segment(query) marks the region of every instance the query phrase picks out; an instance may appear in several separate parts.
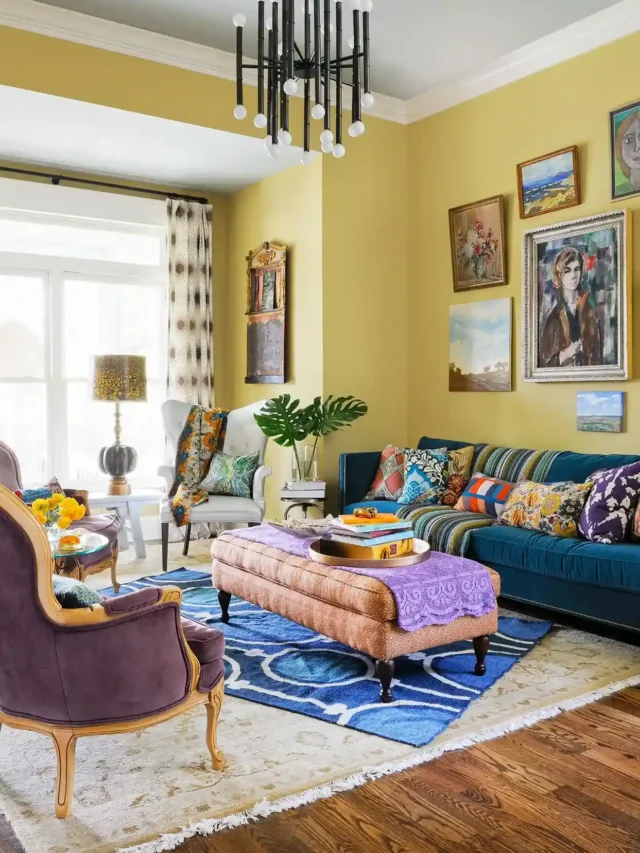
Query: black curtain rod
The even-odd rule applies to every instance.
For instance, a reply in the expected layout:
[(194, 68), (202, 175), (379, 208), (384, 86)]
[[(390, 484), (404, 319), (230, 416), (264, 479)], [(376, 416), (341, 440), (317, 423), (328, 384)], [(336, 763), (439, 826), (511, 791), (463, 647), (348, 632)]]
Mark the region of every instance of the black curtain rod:
[(50, 181), (53, 185), (58, 185), (62, 182), (73, 183), (88, 186), (99, 187), (161, 197), (205, 204), (209, 203), (208, 199), (171, 192), (166, 192), (96, 180), (87, 179), (65, 175), (15, 168), (0, 166), (0, 171), (3, 172), (25, 176), (43, 178)]

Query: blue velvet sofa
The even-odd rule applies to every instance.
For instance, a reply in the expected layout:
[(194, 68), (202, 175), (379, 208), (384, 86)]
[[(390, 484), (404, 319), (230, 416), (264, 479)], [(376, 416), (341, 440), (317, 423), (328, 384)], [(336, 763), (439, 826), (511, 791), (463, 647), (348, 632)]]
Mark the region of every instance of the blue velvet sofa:
[[(463, 554), (498, 571), (501, 577), (503, 598), (536, 605), (640, 632), (640, 545), (630, 542), (608, 545), (577, 539), (566, 539), (496, 524), (471, 531)], [(380, 457), (379, 452), (343, 454), (340, 459), (340, 511), (350, 512), (358, 506), (375, 506), (381, 511), (398, 511), (401, 505), (396, 503), (363, 501), (376, 473)], [(584, 481), (595, 471), (612, 468), (639, 461), (640, 456), (622, 455), (583, 454), (566, 451), (558, 454), (548, 470), (545, 482)], [(422, 437), (418, 446), (422, 449), (446, 448), (452, 450), (467, 446), (471, 443)]]

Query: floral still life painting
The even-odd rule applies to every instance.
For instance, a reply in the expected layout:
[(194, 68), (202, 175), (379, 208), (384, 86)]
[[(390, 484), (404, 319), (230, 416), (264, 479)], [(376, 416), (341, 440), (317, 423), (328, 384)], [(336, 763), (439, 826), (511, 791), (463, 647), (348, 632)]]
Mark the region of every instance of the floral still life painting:
[(454, 292), (463, 291), (483, 287), (506, 284), (506, 255), (503, 196), (498, 196), (449, 210)]
[(627, 239), (630, 220), (624, 211), (614, 212), (526, 232), (524, 236), (524, 377), (526, 381), (576, 381), (617, 380), (629, 378), (630, 313), (628, 303)]
[(640, 101), (610, 112), (611, 130), (612, 200), (614, 200), (640, 194)]
[(577, 205), (581, 203), (577, 146), (567, 148), (517, 165), (520, 218), (526, 218)]
[(512, 298), (497, 299), (450, 306), (450, 346), (449, 391), (511, 391), (511, 332)]
[(577, 429), (581, 431), (604, 432), (613, 432), (618, 433), (622, 431), (624, 403), (624, 392), (582, 392), (577, 394)]

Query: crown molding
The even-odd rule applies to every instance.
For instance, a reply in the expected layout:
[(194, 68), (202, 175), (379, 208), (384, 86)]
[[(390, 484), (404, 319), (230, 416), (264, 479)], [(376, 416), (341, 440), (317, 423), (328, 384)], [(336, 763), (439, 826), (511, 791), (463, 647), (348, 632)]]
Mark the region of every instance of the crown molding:
[(405, 102), (408, 124), (413, 123), (538, 72), (617, 40), (640, 30), (640, 0), (623, 0), (615, 5), (559, 30), (509, 54), (475, 72), (433, 88)]
[[(640, 0), (623, 0), (615, 5), (553, 33), (505, 56), (481, 69), (435, 87), (407, 101), (375, 93), (375, 107), (364, 111), (371, 116), (406, 125), (425, 118), (640, 30)], [(235, 56), (228, 52), (106, 20), (29, 0), (0, 0), (0, 24), (52, 37), (127, 55), (229, 80), (235, 80)], [(244, 78), (248, 85), (257, 85), (255, 75)]]

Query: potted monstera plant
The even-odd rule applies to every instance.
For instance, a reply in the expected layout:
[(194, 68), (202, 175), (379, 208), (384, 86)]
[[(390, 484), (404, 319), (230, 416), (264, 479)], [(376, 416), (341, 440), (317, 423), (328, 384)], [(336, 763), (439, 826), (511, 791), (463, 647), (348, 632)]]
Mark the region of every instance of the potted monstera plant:
[[(314, 479), (313, 474), (317, 466), (317, 449), (319, 439), (351, 425), (352, 422), (365, 415), (369, 409), (364, 402), (352, 396), (338, 397), (329, 396), (323, 401), (321, 397), (316, 397), (310, 405), (301, 408), (299, 400), (292, 400), (290, 395), (286, 394), (267, 401), (260, 413), (255, 416), (256, 422), (265, 435), (272, 439), (280, 446), (293, 448), (294, 458), (294, 475), (300, 480)], [(313, 437), (313, 442), (304, 444), (309, 437)]]

